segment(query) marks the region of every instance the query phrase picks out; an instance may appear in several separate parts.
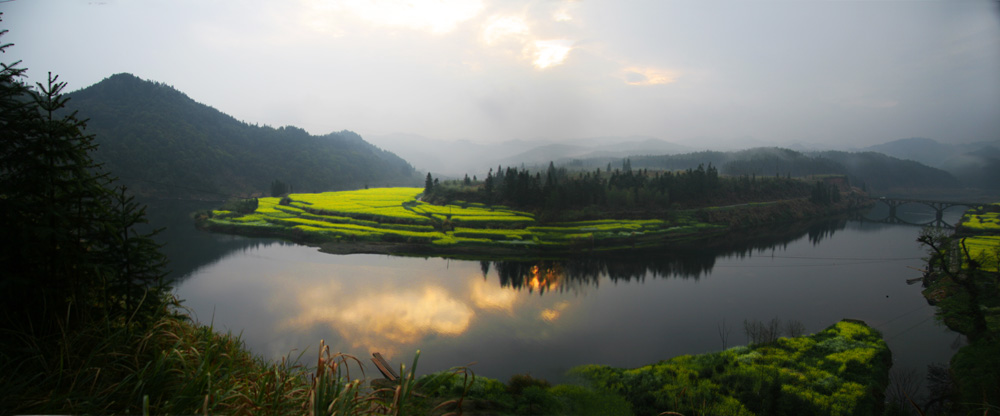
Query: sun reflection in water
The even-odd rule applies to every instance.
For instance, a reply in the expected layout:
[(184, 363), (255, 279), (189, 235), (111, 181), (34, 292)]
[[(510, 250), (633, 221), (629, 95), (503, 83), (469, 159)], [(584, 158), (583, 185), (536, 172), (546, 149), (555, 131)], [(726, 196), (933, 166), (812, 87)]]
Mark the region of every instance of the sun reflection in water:
[(559, 267), (541, 267), (537, 265), (531, 267), (531, 273), (530, 278), (526, 283), (530, 291), (537, 291), (540, 293), (547, 291), (552, 291), (558, 288), (563, 278), (563, 270)]

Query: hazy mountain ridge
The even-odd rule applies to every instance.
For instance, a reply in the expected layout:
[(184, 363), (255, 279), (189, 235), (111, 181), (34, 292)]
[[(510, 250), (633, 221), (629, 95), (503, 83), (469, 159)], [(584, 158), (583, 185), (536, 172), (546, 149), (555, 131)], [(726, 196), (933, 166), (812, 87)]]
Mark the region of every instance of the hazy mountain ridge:
[(915, 161), (950, 172), (966, 186), (990, 190), (1000, 190), (1000, 140), (989, 142), (980, 142), (961, 144), (951, 144), (941, 143), (935, 140), (926, 138), (905, 138), (869, 147), (864, 149), (882, 153), (902, 159), (906, 159)]
[[(917, 189), (957, 189), (962, 187), (958, 180), (948, 172), (913, 161), (900, 159), (875, 152), (856, 152), (830, 151), (805, 153), (779, 147), (764, 147), (737, 151), (707, 151), (669, 155), (649, 156), (632, 156), (628, 158), (632, 169), (677, 170), (695, 169), (699, 165), (712, 165), (718, 168), (720, 174), (736, 176), (784, 176), (801, 177), (815, 175), (846, 175), (854, 186), (866, 188), (878, 194), (898, 194), (910, 192)], [(624, 158), (598, 158), (585, 160), (577, 160), (564, 166), (570, 169), (621, 169)]]
[[(991, 161), (1000, 150), (988, 145), (971, 154), (961, 154), (960, 150), (973, 149), (982, 144), (946, 145), (930, 139), (904, 139), (853, 151), (818, 149), (800, 144), (794, 149), (772, 146), (728, 151), (710, 150), (691, 152), (692, 148), (650, 137), (612, 137), (565, 140), (511, 141), (492, 144), (435, 141), (418, 136), (408, 136), (423, 149), (447, 149), (436, 153), (433, 162), (413, 162), (419, 167), (446, 177), (460, 177), (466, 174), (483, 176), (488, 169), (499, 165), (543, 169), (551, 162), (570, 169), (620, 168), (624, 159), (629, 157), (632, 168), (683, 170), (696, 168), (700, 164), (711, 164), (719, 168), (720, 173), (728, 175), (783, 176), (802, 176), (832, 174), (847, 175), (855, 185), (868, 187), (874, 192), (904, 193), (919, 189), (959, 189), (969, 186), (990, 189), (989, 178), (1000, 177), (1000, 170), (990, 171), (1000, 165)], [(941, 165), (932, 165), (919, 159), (929, 161), (932, 155), (951, 156)], [(464, 156), (450, 156), (451, 151), (466, 152)]]
[(395, 133), (369, 136), (369, 141), (385, 149), (390, 149), (411, 163), (419, 170), (432, 172), (435, 176), (460, 177), (466, 174), (484, 176), (489, 168), (498, 166), (547, 165), (550, 160), (562, 165), (575, 159), (610, 158), (623, 158), (633, 155), (656, 155), (689, 152), (692, 148), (656, 138), (644, 136), (595, 137), (572, 139), (537, 138), (529, 140), (512, 140), (495, 143), (478, 143), (467, 140), (448, 141), (435, 139), (413, 134)]
[(622, 160), (629, 157), (633, 168), (684, 170), (711, 163), (726, 175), (804, 176), (822, 174), (845, 174), (858, 186), (862, 184), (882, 192), (898, 189), (933, 188), (960, 188), (965, 184), (993, 190), (1000, 186), (993, 178), (1000, 177), (1000, 145), (994, 143), (951, 145), (919, 138), (897, 140), (866, 148), (877, 152), (799, 151), (777, 147), (760, 147), (748, 150), (691, 152), (692, 148), (648, 136), (596, 137), (567, 140), (546, 139), (520, 140), (484, 144), (465, 140), (447, 142), (410, 134), (373, 136), (370, 143), (350, 130), (316, 137), (294, 126), (276, 128), (248, 124), (193, 100), (174, 88), (127, 74), (116, 74), (99, 83), (69, 94), (69, 107), (89, 120), (87, 132), (96, 135), (100, 147), (94, 156), (138, 194), (178, 197), (217, 198), (227, 195), (267, 192), (271, 181), (280, 180), (303, 192), (387, 185), (417, 185), (421, 177), (410, 163), (437, 176), (485, 175), (486, 171), (497, 166), (547, 167), (549, 160), (572, 169), (619, 168)]
[(290, 126), (277, 128), (244, 123), (209, 106), (196, 102), (181, 92), (164, 84), (143, 80), (130, 74), (116, 74), (94, 85), (68, 94), (68, 110), (78, 110), (80, 118), (89, 119), (86, 132), (95, 135), (100, 146), (93, 156), (135, 193), (168, 197), (217, 199), (232, 195), (268, 192), (272, 181), (279, 180), (292, 186), (295, 191), (321, 191), (380, 185), (417, 184), (419, 176), (406, 161), (391, 153), (371, 145), (349, 130), (315, 137), (302, 129)]

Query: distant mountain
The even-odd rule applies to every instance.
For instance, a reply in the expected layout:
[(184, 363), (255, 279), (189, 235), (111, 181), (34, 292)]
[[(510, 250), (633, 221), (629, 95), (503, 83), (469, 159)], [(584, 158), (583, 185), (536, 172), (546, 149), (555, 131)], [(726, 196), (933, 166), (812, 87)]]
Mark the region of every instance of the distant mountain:
[[(783, 176), (801, 177), (826, 174), (847, 175), (854, 186), (865, 187), (880, 194), (899, 194), (918, 190), (936, 190), (961, 188), (961, 184), (948, 172), (913, 161), (900, 159), (874, 152), (853, 152), (831, 151), (803, 153), (788, 149), (772, 147), (767, 147), (729, 152), (710, 151), (656, 156), (632, 156), (628, 158), (632, 169), (677, 170), (695, 169), (699, 165), (712, 165), (718, 168), (721, 174), (736, 176)], [(570, 169), (621, 168), (622, 159), (595, 158), (566, 165)]]
[(619, 159), (635, 155), (655, 155), (674, 154), (691, 150), (689, 148), (659, 139), (647, 137), (609, 138), (590, 138), (538, 146), (500, 161), (505, 165), (519, 164), (532, 165), (547, 165), (550, 161), (561, 162), (567, 162), (578, 159), (607, 158), (614, 158)]
[(522, 152), (536, 144), (519, 141), (510, 141), (499, 143), (478, 143), (466, 140), (449, 141), (435, 139), (413, 134), (395, 133), (391, 134), (369, 136), (369, 140), (383, 149), (391, 150), (411, 163), (420, 171), (432, 172), (435, 177), (440, 176), (462, 177), (466, 173), (470, 175), (481, 174), (485, 176), (487, 170), (479, 171), (496, 165), (507, 157)]
[(661, 155), (690, 151), (690, 148), (655, 138), (642, 136), (598, 137), (567, 139), (536, 138), (528, 140), (513, 140), (495, 143), (478, 143), (466, 140), (450, 141), (438, 140), (412, 134), (396, 133), (368, 137), (369, 141), (385, 149), (391, 150), (412, 163), (419, 170), (432, 172), (436, 176), (461, 177), (465, 174), (484, 176), (489, 168), (494, 168), (498, 165), (507, 166), (547, 166), (549, 162), (567, 163), (575, 159), (588, 159), (602, 157), (619, 159), (632, 155)]
[(408, 163), (394, 154), (377, 148), (349, 130), (316, 137), (299, 128), (258, 126), (242, 122), (211, 107), (196, 102), (172, 87), (123, 73), (112, 76), (96, 84), (69, 94), (68, 110), (78, 110), (80, 119), (89, 119), (86, 132), (95, 135), (99, 148), (93, 156), (137, 194), (167, 197), (217, 199), (239, 194), (267, 193), (273, 181), (278, 180), (291, 186), (293, 191), (321, 191), (380, 185), (419, 184), (419, 176)]
[(932, 139), (924, 138), (907, 138), (869, 147), (865, 150), (878, 152), (894, 157), (916, 161), (934, 167), (943, 169), (954, 175), (963, 185), (988, 190), (1000, 190), (1000, 141), (971, 143), (965, 144), (945, 144)]
[(940, 167), (942, 162), (948, 158), (960, 152), (960, 151), (955, 145), (944, 144), (932, 139), (926, 138), (906, 138), (868, 147), (862, 150), (877, 152), (898, 158), (916, 161), (929, 166)]
[(987, 190), (1000, 191), (1000, 146), (987, 145), (977, 150), (955, 155), (942, 162), (942, 168), (952, 173), (964, 183), (971, 187)]
[(863, 183), (869, 189), (879, 194), (893, 194), (904, 193), (916, 190), (952, 190), (962, 188), (962, 184), (949, 172), (911, 160), (904, 160), (876, 152), (855, 152), (828, 151), (811, 153), (812, 155), (833, 161), (844, 167), (852, 182), (857, 186)]

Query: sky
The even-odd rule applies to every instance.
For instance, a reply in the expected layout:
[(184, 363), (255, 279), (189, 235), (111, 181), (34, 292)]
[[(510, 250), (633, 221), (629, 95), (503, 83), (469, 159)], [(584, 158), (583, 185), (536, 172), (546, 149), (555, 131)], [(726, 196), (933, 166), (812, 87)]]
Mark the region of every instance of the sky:
[(675, 142), (750, 141), (860, 146), (911, 137), (958, 143), (1000, 139), (1000, 2), (993, 0), (739, 0), (585, 1), (407, 0), (17, 0), (1, 2), (3, 41), (15, 44), (0, 59), (5, 63), (22, 60), (32, 81), (42, 81), (50, 70), (75, 91), (122, 72), (171, 85), (192, 98), (249, 123), (299, 126), (316, 135), (348, 129), (364, 136), (406, 132), (435, 139), (483, 142), (616, 136), (648, 136)]

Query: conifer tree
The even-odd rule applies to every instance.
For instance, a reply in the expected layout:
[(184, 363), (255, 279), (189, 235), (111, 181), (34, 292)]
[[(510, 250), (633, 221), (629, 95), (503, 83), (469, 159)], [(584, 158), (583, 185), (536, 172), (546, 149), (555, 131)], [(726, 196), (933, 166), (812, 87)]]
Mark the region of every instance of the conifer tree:
[(429, 196), (432, 192), (433, 191), (435, 182), (430, 173), (427, 173), (425, 181), (424, 195)]
[[(164, 260), (150, 234), (139, 234), (134, 227), (145, 221), (145, 211), (121, 190), (113, 189), (113, 181), (90, 156), (96, 148), (94, 137), (84, 133), (85, 122), (77, 119), (75, 113), (65, 114), (66, 98), (61, 94), (66, 85), (50, 73), (46, 82), (29, 89), (23, 81), (26, 71), (15, 64), (3, 64), (0, 74), (0, 200), (0, 225), (6, 234), (0, 242), (0, 302), (4, 310), (0, 318), (0, 327), (43, 337), (98, 321), (126, 323), (132, 318), (142, 318), (139, 309), (149, 312), (161, 303)], [(2, 44), (0, 50), (5, 53), (10, 44)]]

